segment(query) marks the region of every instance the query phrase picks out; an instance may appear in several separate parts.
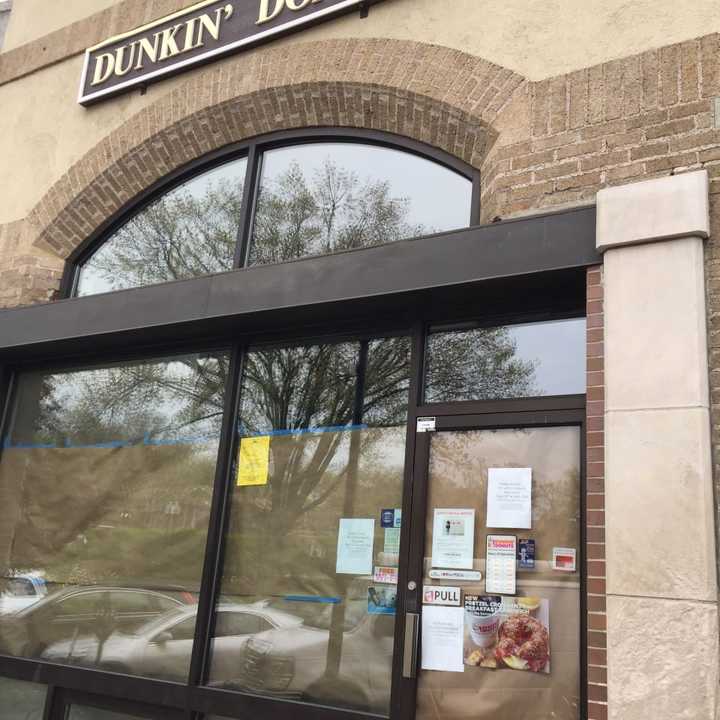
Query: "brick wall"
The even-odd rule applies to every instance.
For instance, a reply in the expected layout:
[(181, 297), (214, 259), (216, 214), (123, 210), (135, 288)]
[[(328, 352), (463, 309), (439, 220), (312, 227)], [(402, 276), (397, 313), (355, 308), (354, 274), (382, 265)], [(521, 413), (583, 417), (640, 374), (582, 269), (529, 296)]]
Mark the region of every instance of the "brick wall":
[(599, 188), (706, 166), (711, 175), (713, 193), (720, 192), (720, 130), (714, 129), (713, 98), (720, 95), (720, 36), (713, 35), (595, 66), (574, 73), (523, 86), (494, 125), (500, 137), (483, 164), (484, 217), (505, 216), (557, 205), (592, 203)]
[(602, 267), (588, 269), (587, 278), (587, 476), (587, 525), (586, 532), (588, 633), (587, 637), (588, 657), (588, 720), (607, 720), (607, 679), (605, 525), (604, 464), (604, 329)]

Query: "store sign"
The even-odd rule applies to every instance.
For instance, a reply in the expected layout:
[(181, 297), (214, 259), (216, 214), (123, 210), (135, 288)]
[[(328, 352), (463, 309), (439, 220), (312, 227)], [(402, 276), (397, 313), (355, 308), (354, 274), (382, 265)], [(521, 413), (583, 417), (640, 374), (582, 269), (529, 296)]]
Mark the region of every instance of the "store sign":
[(358, 6), (365, 7), (380, 0), (242, 0), (226, 1), (208, 0), (117, 37), (108, 40), (86, 51), (78, 102), (85, 105), (223, 56), (333, 16)]

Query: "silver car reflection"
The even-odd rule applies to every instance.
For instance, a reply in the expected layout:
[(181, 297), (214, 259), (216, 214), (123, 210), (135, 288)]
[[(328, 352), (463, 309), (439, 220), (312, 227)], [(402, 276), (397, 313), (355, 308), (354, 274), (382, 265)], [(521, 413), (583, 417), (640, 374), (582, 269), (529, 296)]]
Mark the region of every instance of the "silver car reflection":
[[(195, 629), (197, 604), (172, 611), (130, 632), (114, 632), (100, 645), (96, 637), (84, 637), (55, 644), (43, 651), (42, 658), (49, 661), (91, 666), (114, 672), (182, 681), (187, 681)], [(282, 628), (290, 628), (302, 624), (302, 619), (282, 611), (256, 605), (222, 604), (217, 607), (212, 659), (212, 676), (227, 681), (237, 678), (238, 658), (246, 641), (255, 634)]]
[(346, 607), (338, 672), (329, 672), (332, 608), (326, 608), (314, 617), (307, 615), (303, 624), (280, 630), (269, 630), (256, 635), (245, 644), (239, 657), (235, 657), (237, 681), (225, 682), (211, 672), (210, 684), (266, 695), (387, 715), (389, 711), (395, 617), (391, 614), (368, 614), (367, 600), (350, 600)]

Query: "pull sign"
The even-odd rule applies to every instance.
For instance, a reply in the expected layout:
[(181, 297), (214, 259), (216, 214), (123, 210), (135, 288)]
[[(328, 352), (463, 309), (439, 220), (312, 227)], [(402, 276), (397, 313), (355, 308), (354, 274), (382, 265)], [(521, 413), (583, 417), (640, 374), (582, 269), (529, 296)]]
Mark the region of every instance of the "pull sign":
[(436, 432), (436, 417), (419, 417), (417, 420), (417, 433), (432, 432)]
[(430, 605), (442, 605), (459, 606), (461, 602), (461, 589), (457, 587), (437, 586), (424, 586), (423, 593), (423, 604)]

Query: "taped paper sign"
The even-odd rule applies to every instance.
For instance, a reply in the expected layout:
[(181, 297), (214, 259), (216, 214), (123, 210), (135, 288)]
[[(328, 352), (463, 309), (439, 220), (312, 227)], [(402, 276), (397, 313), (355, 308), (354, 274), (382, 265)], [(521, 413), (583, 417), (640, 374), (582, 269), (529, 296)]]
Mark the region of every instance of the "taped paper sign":
[(270, 436), (244, 437), (240, 442), (238, 465), (237, 486), (259, 486), (267, 484), (269, 473), (269, 458)]

